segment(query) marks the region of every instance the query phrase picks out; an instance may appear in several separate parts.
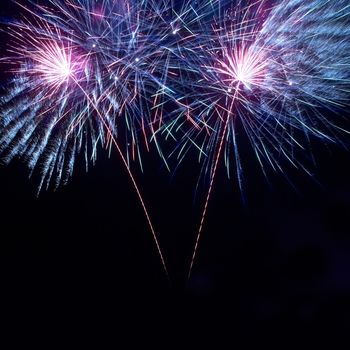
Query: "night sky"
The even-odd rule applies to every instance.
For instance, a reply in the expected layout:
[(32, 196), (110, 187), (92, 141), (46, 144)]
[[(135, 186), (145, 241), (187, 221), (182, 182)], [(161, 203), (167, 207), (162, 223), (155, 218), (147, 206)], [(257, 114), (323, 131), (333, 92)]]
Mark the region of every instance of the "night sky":
[[(151, 317), (158, 318), (156, 330), (165, 330), (170, 319), (182, 319), (173, 332), (197, 327), (204, 333), (215, 327), (228, 334), (248, 335), (290, 329), (309, 333), (332, 329), (339, 332), (350, 328), (350, 230), (349, 225), (350, 203), (350, 152), (339, 146), (326, 146), (317, 141), (312, 144), (317, 164), (313, 179), (301, 171), (285, 167), (293, 186), (280, 175), (270, 172), (267, 182), (248, 149), (245, 153), (245, 205), (242, 201), (235, 178), (227, 179), (223, 165), (219, 169), (191, 281), (185, 281), (208, 182), (202, 182), (196, 195), (194, 191), (200, 169), (195, 152), (172, 175), (165, 170), (155, 150), (144, 156), (145, 171), (143, 175), (136, 165), (133, 169), (147, 204), (169, 268), (171, 283), (166, 279), (141, 207), (125, 170), (115, 151), (110, 158), (100, 149), (96, 165), (86, 174), (83, 158), (78, 159), (73, 177), (68, 185), (60, 187), (56, 192), (49, 190), (36, 197), (36, 178), (29, 179), (27, 169), (20, 161), (0, 166), (0, 270), (1, 288), (6, 294), (1, 301), (18, 315), (27, 307), (31, 310), (28, 314), (49, 310), (58, 310), (67, 316), (76, 313), (88, 317), (95, 312), (123, 316), (125, 327), (152, 323)], [(14, 9), (7, 0), (0, 5), (1, 17), (10, 16)], [(6, 34), (1, 33), (1, 56), (5, 51)], [(3, 84), (8, 75), (1, 67)]]

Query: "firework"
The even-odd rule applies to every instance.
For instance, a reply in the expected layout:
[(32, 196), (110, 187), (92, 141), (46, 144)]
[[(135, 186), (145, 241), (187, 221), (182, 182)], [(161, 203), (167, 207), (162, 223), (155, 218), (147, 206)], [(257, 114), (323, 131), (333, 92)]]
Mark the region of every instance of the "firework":
[(162, 120), (162, 96), (171, 93), (166, 84), (168, 55), (170, 51), (159, 43), (170, 30), (163, 25), (163, 19), (157, 20), (156, 10), (163, 11), (146, 4), (138, 6), (125, 1), (100, 1), (52, 1), (50, 8), (37, 5), (33, 9), (21, 6), (27, 17), (7, 28), (7, 32), (13, 37), (8, 60), (16, 74), (11, 91), (2, 99), (1, 150), (4, 154), (4, 161), (9, 162), (17, 155), (26, 161), (31, 170), (40, 164), (41, 178), (40, 190), (45, 181), (47, 186), (53, 181), (56, 187), (71, 176), (76, 155), (84, 149), (86, 161), (95, 161), (98, 144), (108, 149), (112, 146), (112, 136), (121, 138), (122, 148), (128, 160), (137, 158), (142, 167), (140, 143), (148, 149), (150, 136), (153, 132), (153, 124)]
[[(87, 168), (90, 161), (95, 162), (99, 145), (110, 151), (112, 147), (116, 148), (131, 179), (143, 207), (165, 269), (164, 261), (149, 217), (141, 195), (130, 169), (130, 160), (138, 160), (142, 168), (140, 147), (148, 148), (155, 124), (161, 124), (163, 115), (163, 97), (172, 94), (166, 85), (168, 57), (170, 50), (163, 43), (172, 32), (160, 14), (167, 12), (166, 3), (162, 3), (158, 6), (148, 2), (137, 2), (105, 0), (98, 2), (91, 0), (74, 1), (52, 0), (49, 6), (18, 4), (24, 14), (22, 20), (13, 23), (5, 30), (12, 40), (5, 62), (15, 76), (1, 100), (0, 147), (3, 161), (7, 163), (16, 157), (24, 160), (32, 174), (37, 168), (40, 173), (39, 192), (44, 185), (48, 188), (52, 183), (55, 188), (61, 183), (66, 183), (73, 172), (75, 160), (80, 152), (84, 152)], [(161, 154), (157, 139), (153, 137), (153, 141)]]
[(176, 52), (179, 59), (178, 75), (183, 88), (174, 117), (161, 131), (167, 136), (179, 141), (173, 153), (179, 162), (193, 146), (199, 151), (199, 161), (203, 161), (202, 173), (209, 175), (209, 186), (200, 223), (190, 269), (192, 268), (204, 222), (219, 162), (223, 158), (229, 176), (233, 165), (241, 192), (243, 192), (243, 168), (240, 153), (240, 142), (237, 135), (243, 131), (266, 177), (268, 166), (286, 176), (285, 167), (288, 163), (311, 174), (306, 163), (307, 158), (312, 160), (311, 139), (316, 137), (323, 142), (339, 142), (345, 131), (336, 121), (325, 117), (324, 111), (332, 112), (341, 111), (348, 103), (349, 94), (350, 42), (349, 38), (350, 8), (346, 1), (270, 1), (261, 0), (252, 2), (238, 1), (233, 4), (212, 2), (211, 19), (210, 23), (201, 16), (195, 16)]
[[(6, 62), (15, 76), (0, 102), (0, 152), (5, 163), (17, 157), (25, 161), (31, 171), (40, 170), (40, 182), (38, 189), (67, 182), (73, 171), (75, 159), (79, 153), (84, 153), (87, 165), (96, 160), (98, 146), (117, 150), (139, 197), (165, 267), (156, 237), (141, 195), (130, 169), (131, 161), (137, 160), (142, 169), (142, 149), (148, 150), (152, 142), (168, 168), (169, 157), (175, 156), (177, 166), (193, 148), (199, 151), (198, 160), (203, 164), (201, 173), (210, 179), (190, 268), (191, 273), (218, 167), (223, 159), (229, 176), (235, 172), (241, 193), (244, 192), (242, 149), (242, 138), (247, 139), (263, 173), (268, 176), (269, 168), (288, 177), (286, 167), (291, 165), (311, 175), (310, 167), (314, 162), (311, 146), (313, 137), (325, 143), (339, 143), (346, 132), (342, 126), (341, 113), (349, 104), (350, 76), (350, 5), (345, 1), (297, 0), (177, 1), (51, 0), (49, 7), (37, 5), (20, 5), (26, 16), (6, 29), (13, 41)], [(176, 141), (176, 145), (170, 155), (165, 156), (159, 141), (159, 134)]]

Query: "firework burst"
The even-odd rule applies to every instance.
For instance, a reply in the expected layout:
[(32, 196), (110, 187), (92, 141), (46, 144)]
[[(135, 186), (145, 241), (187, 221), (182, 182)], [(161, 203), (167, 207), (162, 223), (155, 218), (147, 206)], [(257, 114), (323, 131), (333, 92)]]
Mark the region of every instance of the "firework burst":
[[(96, 160), (96, 150), (99, 144), (108, 149), (112, 146), (112, 135), (121, 139), (122, 149), (128, 161), (137, 159), (142, 167), (141, 144), (147, 149), (155, 127), (163, 122), (163, 97), (172, 94), (166, 84), (169, 48), (162, 46), (171, 30), (158, 15), (167, 8), (152, 7), (147, 2), (140, 6), (124, 1), (106, 1), (101, 2), (89, 1), (50, 1), (50, 8), (37, 5), (32, 8), (20, 6), (28, 15), (5, 30), (13, 38), (7, 61), (16, 75), (11, 92), (4, 96), (2, 102), (3, 123), (1, 132), (2, 138), (1, 150), (6, 154), (5, 161), (10, 161), (14, 155), (26, 159), (31, 170), (40, 162), (42, 182), (39, 191), (45, 180), (48, 186), (52, 179), (57, 187), (62, 179), (62, 171), (66, 174), (64, 182), (71, 176), (76, 155), (84, 148), (86, 161)], [(29, 96), (36, 111), (27, 104)], [(23, 118), (23, 113), (30, 113), (32, 118)], [(33, 143), (37, 144), (35, 153), (31, 153)], [(161, 154), (156, 137), (152, 138)]]
[[(155, 123), (161, 123), (163, 112), (162, 97), (171, 93), (166, 84), (166, 70), (169, 50), (159, 44), (165, 34), (161, 31), (171, 32), (163, 24), (163, 20), (155, 11), (159, 7), (152, 7), (147, 1), (141, 4), (124, 1), (105, 0), (98, 2), (92, 0), (74, 1), (52, 0), (49, 6), (18, 4), (24, 14), (22, 20), (11, 24), (6, 30), (12, 40), (5, 62), (15, 77), (1, 99), (0, 148), (3, 160), (7, 163), (19, 156), (28, 166), (32, 174), (37, 168), (40, 173), (39, 192), (44, 185), (48, 188), (52, 183), (55, 188), (69, 179), (73, 172), (75, 160), (79, 153), (84, 152), (87, 167), (90, 161), (95, 162), (99, 145), (108, 150), (116, 148), (134, 186), (143, 207), (165, 269), (165, 264), (144, 202), (130, 169), (130, 160), (138, 160), (142, 168), (140, 146), (148, 149)], [(162, 154), (154, 136), (154, 143)]]
[(243, 194), (243, 170), (238, 133), (244, 132), (265, 176), (268, 166), (288, 177), (285, 168), (286, 162), (312, 175), (306, 162), (313, 162), (310, 139), (317, 138), (323, 142), (340, 142), (345, 131), (334, 121), (324, 116), (324, 110), (331, 112), (340, 111), (349, 104), (349, 58), (350, 46), (349, 33), (350, 9), (346, 2), (294, 1), (268, 1), (261, 0), (252, 2), (238, 1), (234, 4), (211, 2), (212, 19), (209, 23), (200, 16), (195, 16), (191, 27), (187, 28), (186, 38), (176, 50), (180, 62), (178, 75), (183, 87), (189, 86), (178, 100), (178, 108), (172, 119), (161, 131), (167, 136), (179, 141), (173, 153), (180, 162), (192, 147), (199, 149), (199, 160), (203, 162), (202, 173), (209, 176), (209, 186), (201, 218), (190, 269), (193, 265), (209, 202), (219, 162), (223, 158), (229, 175), (233, 164), (241, 191)]

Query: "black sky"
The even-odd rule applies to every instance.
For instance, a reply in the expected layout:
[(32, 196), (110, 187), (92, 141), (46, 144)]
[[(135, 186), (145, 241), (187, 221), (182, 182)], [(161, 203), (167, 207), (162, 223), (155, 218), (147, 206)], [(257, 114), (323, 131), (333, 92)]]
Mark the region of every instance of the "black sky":
[[(229, 334), (234, 322), (239, 323), (238, 329), (245, 333), (288, 328), (318, 332), (325, 328), (339, 330), (350, 327), (350, 231), (349, 224), (350, 202), (350, 152), (336, 146), (326, 148), (320, 143), (314, 142), (314, 152), (317, 162), (314, 179), (299, 171), (288, 169), (296, 190), (279, 175), (271, 174), (268, 184), (252, 162), (246, 161), (246, 202), (243, 206), (235, 179), (228, 180), (222, 167), (218, 173), (198, 255), (191, 280), (186, 282), (186, 275), (205, 194), (205, 185), (199, 188), (198, 195), (194, 201), (194, 190), (199, 170), (194, 157), (188, 159), (173, 176), (163, 169), (155, 151), (144, 156), (145, 174), (135, 168), (136, 177), (142, 190), (162, 246), (172, 280), (170, 285), (165, 277), (143, 213), (126, 173), (115, 151), (109, 159), (104, 152), (99, 152), (96, 166), (85, 172), (83, 160), (78, 161), (73, 177), (67, 186), (35, 196), (35, 180), (28, 179), (28, 170), (19, 162), (0, 166), (0, 275), (2, 288), (6, 295), (2, 301), (9, 306), (50, 305), (69, 310), (78, 305), (84, 310), (124, 310), (123, 315), (140, 311), (166, 318), (183, 316), (181, 327), (190, 329), (193, 319), (207, 331), (214, 319)], [(12, 7), (7, 5), (1, 4), (1, 18), (13, 14)], [(144, 315), (125, 322), (147, 322), (148, 318)], [(2, 33), (1, 50), (3, 54), (6, 43)], [(228, 315), (230, 321), (223, 321)]]

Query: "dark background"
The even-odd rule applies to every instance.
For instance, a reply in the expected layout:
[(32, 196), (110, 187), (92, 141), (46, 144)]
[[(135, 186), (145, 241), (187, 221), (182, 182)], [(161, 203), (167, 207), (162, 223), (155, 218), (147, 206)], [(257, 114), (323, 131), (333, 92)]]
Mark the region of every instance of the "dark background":
[[(168, 282), (164, 274), (142, 210), (118, 155), (114, 151), (109, 160), (104, 152), (99, 152), (97, 165), (86, 174), (83, 161), (78, 159), (73, 177), (67, 186), (35, 196), (35, 180), (28, 179), (28, 170), (19, 162), (0, 166), (0, 278), (3, 306), (8, 307), (14, 321), (23, 320), (30, 322), (35, 315), (42, 315), (43, 320), (62, 317), (64, 324), (80, 325), (76, 318), (101, 322), (111, 318), (116, 322), (121, 317), (125, 328), (133, 329), (137, 326), (154, 328), (147, 336), (151, 337), (172, 333), (175, 339), (182, 329), (200, 339), (216, 330), (233, 337), (246, 336), (247, 342), (255, 334), (277, 334), (284, 331), (312, 333), (339, 332), (350, 328), (350, 232), (349, 225), (350, 203), (350, 153), (338, 147), (327, 148), (316, 142), (313, 149), (318, 162), (313, 179), (298, 171), (287, 169), (295, 188), (279, 175), (270, 174), (269, 184), (258, 171), (254, 160), (246, 163), (246, 205), (242, 204), (236, 181), (227, 179), (222, 165), (219, 169), (191, 281), (185, 280), (205, 194), (205, 184), (200, 188), (195, 201), (194, 191), (199, 170), (194, 157), (188, 159), (173, 176), (163, 169), (155, 151), (144, 155), (145, 173), (135, 172), (160, 240), (172, 280)], [(2, 20), (14, 12), (8, 1), (1, 4)], [(1, 50), (3, 55), (6, 41), (1, 33)], [(108, 327), (120, 329), (111, 322)]]

